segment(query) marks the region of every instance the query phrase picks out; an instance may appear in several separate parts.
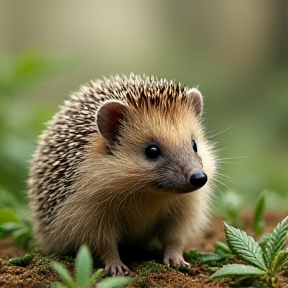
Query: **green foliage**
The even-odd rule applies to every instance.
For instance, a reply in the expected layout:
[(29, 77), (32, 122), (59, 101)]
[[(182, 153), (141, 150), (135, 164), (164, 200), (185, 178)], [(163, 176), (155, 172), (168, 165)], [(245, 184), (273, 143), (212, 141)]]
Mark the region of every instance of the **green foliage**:
[(125, 276), (118, 276), (116, 277), (103, 279), (102, 281), (97, 284), (97, 288), (108, 288), (119, 287), (123, 287), (129, 285), (131, 288), (132, 286), (132, 279)]
[(62, 279), (63, 280), (63, 284), (57, 282), (55, 283), (51, 283), (51, 287), (62, 287), (77, 288), (77, 284), (76, 282), (70, 274), (69, 272), (63, 264), (56, 262), (52, 262), (51, 264), (53, 268), (59, 275)]
[(263, 214), (265, 207), (266, 198), (265, 197), (265, 191), (261, 193), (259, 197), (255, 208), (253, 222), (253, 228), (255, 236), (259, 236), (263, 234), (263, 230), (265, 226), (265, 223), (263, 219)]
[(13, 57), (0, 52), (0, 140), (0, 192), (8, 190), (10, 195), (15, 195), (20, 202), (26, 202), (25, 194), (26, 186), (25, 181), (27, 178), (27, 162), (33, 150), (34, 141), (41, 128), (39, 125), (48, 120), (47, 113), (49, 118), (52, 112), (46, 107), (41, 107), (35, 105), (31, 105), (27, 99), (23, 99), (23, 92), (33, 87), (43, 79), (54, 74), (62, 68), (65, 62), (54, 59), (50, 59), (46, 56), (38, 49), (26, 49)]
[[(230, 224), (235, 227), (241, 228), (242, 225), (240, 216), (243, 211), (244, 205), (244, 201), (243, 196), (232, 191), (227, 191), (221, 195), (216, 206), (216, 214), (217, 214), (224, 218), (224, 220)], [(254, 235), (257, 237), (263, 234), (263, 230), (265, 226), (265, 222), (263, 219), (263, 215), (265, 207), (266, 201), (266, 191), (263, 191), (258, 198), (255, 208), (254, 212), (253, 223), (253, 227)]]
[(23, 245), (26, 247), (31, 247), (32, 243), (32, 229), (30, 221), (27, 219), (18, 217), (18, 215), (12, 209), (8, 208), (3, 208), (1, 209), (0, 210), (0, 239), (2, 239), (7, 236), (13, 237), (12, 238), (14, 243)]
[(75, 273), (75, 277), (77, 285), (81, 287), (85, 287), (89, 285), (90, 283), (91, 277), (93, 270), (93, 260), (91, 254), (89, 250), (86, 246), (81, 246), (75, 260), (75, 265), (76, 269)]
[(34, 256), (35, 255), (28, 253), (30, 254), (27, 254), (22, 257), (13, 258), (9, 259), (9, 263), (13, 265), (24, 267), (25, 267), (33, 260)]
[(25, 88), (34, 85), (42, 79), (50, 75), (55, 73), (55, 71), (59, 70), (60, 63), (52, 59), (48, 59), (39, 49), (30, 49), (32, 48), (21, 51), (19, 54), (12, 58), (7, 55), (3, 53), (0, 54), (0, 95), (8, 97), (13, 97)]
[(188, 262), (192, 264), (194, 264), (201, 261), (201, 256), (202, 256), (200, 252), (196, 250), (192, 250), (185, 256), (187, 257), (185, 257)]
[(216, 213), (218, 215), (225, 219), (228, 222), (232, 225), (236, 227), (241, 227), (241, 220), (240, 215), (243, 210), (244, 204), (243, 195), (240, 194), (233, 191), (228, 191), (221, 193), (219, 198), (217, 201), (217, 205), (215, 205)]
[(226, 234), (227, 240), (228, 245), (231, 250), (233, 254), (238, 256), (238, 258), (252, 265), (264, 270), (267, 268), (265, 264), (263, 256), (263, 252), (259, 244), (260, 243), (255, 242), (253, 238), (246, 233), (246, 232), (229, 225), (224, 221), (224, 226)]
[(241, 230), (231, 226), (224, 222), (224, 226), (229, 247), (235, 256), (250, 265), (242, 264), (225, 265), (210, 277), (214, 280), (225, 277), (244, 278), (253, 278), (258, 277), (267, 283), (271, 283), (277, 273), (281, 271), (284, 266), (288, 264), (287, 235), (288, 231), (288, 215), (284, 220), (279, 223), (272, 233), (268, 234), (264, 241), (261, 245), (245, 232)]
[(254, 266), (242, 264), (229, 264), (227, 265), (226, 265), (213, 274), (211, 278), (214, 279), (227, 277), (231, 277), (231, 275), (236, 276), (250, 276), (266, 274), (264, 273), (266, 272)]
[(90, 283), (96, 283), (103, 275), (103, 269), (98, 269), (98, 270), (94, 272), (90, 278)]
[(0, 224), (6, 223), (9, 222), (17, 222), (18, 224), (19, 220), (17, 216), (12, 209), (8, 208), (4, 208), (0, 210)]
[(210, 264), (208, 265), (211, 266), (217, 266), (221, 263), (226, 263), (229, 261), (227, 260), (233, 257), (231, 250), (227, 246), (227, 245), (221, 242), (217, 241), (216, 241), (214, 245), (215, 247), (215, 253), (206, 253), (202, 255), (201, 261), (204, 263)]
[[(64, 283), (55, 282), (51, 283), (51, 287), (56, 288), (83, 288), (88, 287), (100, 280), (103, 276), (104, 272), (103, 269), (98, 269), (93, 275), (93, 261), (90, 250), (86, 245), (82, 245), (79, 250), (76, 257), (75, 262), (75, 280), (63, 264), (56, 262), (52, 262), (51, 264), (54, 269), (62, 279)], [(126, 285), (130, 285), (132, 283), (132, 279), (129, 277), (118, 276), (113, 278), (107, 278), (101, 281), (97, 285), (97, 287), (106, 288), (118, 287), (122, 287)]]
[(198, 251), (194, 250), (191, 250), (187, 256), (186, 254), (187, 261), (193, 265), (200, 262), (204, 264), (206, 264), (210, 266), (219, 266), (219, 264), (227, 263), (227, 260), (233, 256), (231, 251), (224, 243), (216, 241), (214, 245), (215, 247), (215, 253), (210, 252), (206, 253), (202, 253)]
[(215, 251), (217, 254), (222, 255), (226, 257), (228, 257), (232, 255), (231, 251), (227, 245), (222, 242), (218, 241), (216, 241), (214, 245), (215, 247)]
[[(265, 262), (268, 268), (271, 272), (272, 273), (277, 272), (273, 269), (275, 269), (275, 265), (278, 267), (279, 263), (276, 264), (279, 260), (281, 264), (280, 258), (285, 262), (285, 256), (282, 256), (277, 260), (277, 257), (282, 248), (284, 247), (287, 242), (288, 221), (288, 217), (287, 217), (277, 225), (273, 232), (269, 234), (269, 238), (264, 247), (263, 246), (264, 256)], [(286, 248), (286, 252), (282, 252), (288, 254), (288, 252)]]

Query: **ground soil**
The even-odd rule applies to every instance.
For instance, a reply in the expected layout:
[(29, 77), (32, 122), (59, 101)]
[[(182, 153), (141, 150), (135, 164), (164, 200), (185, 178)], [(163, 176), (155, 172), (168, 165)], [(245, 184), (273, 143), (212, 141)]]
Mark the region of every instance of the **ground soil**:
[[(208, 267), (200, 263), (193, 264), (190, 269), (179, 270), (171, 269), (159, 264), (161, 263), (158, 253), (153, 254), (144, 257), (139, 261), (132, 260), (125, 263), (131, 266), (133, 271), (131, 275), (135, 279), (133, 287), (155, 287), (186, 288), (190, 287), (197, 288), (203, 287), (214, 288), (225, 288), (231, 287), (231, 282), (211, 282), (210, 277), (212, 270)], [(0, 287), (7, 288), (16, 288), (29, 287), (34, 288), (49, 287), (50, 282), (56, 280), (60, 280), (56, 273), (52, 269), (50, 263), (53, 259), (65, 264), (73, 274), (73, 260), (62, 258), (60, 259), (55, 256), (44, 257), (38, 253), (32, 253), (33, 259), (19, 266), (11, 264), (8, 260), (12, 258), (24, 256), (27, 252), (23, 248), (14, 245), (10, 239), (5, 239), (0, 241)], [(211, 225), (211, 230), (198, 240), (194, 248), (200, 251), (214, 251), (214, 245), (215, 241), (225, 241), (225, 235), (221, 219), (214, 219)], [(276, 212), (278, 213), (265, 213), (265, 232), (269, 232), (273, 230), (278, 222), (288, 215), (284, 213)], [(288, 271), (286, 271), (277, 277), (277, 282), (274, 287), (279, 287), (288, 288)], [(244, 213), (242, 222), (245, 230), (252, 235), (251, 225), (252, 221), (252, 213)], [(141, 270), (145, 266), (150, 268), (148, 273)], [(96, 265), (95, 269), (102, 267)], [(256, 288), (262, 286), (252, 286)]]

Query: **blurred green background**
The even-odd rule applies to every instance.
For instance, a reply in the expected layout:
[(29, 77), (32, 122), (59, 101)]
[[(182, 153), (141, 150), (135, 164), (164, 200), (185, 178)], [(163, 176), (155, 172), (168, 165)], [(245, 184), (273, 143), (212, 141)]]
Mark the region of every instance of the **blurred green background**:
[[(0, 205), (9, 206), (12, 201), (25, 202), (25, 195), (28, 161), (35, 147), (35, 139), (64, 100), (72, 92), (91, 79), (118, 74), (138, 73), (176, 79), (191, 87), (198, 86), (205, 98), (205, 122), (208, 133), (217, 144), (222, 159), (221, 172), (234, 180), (223, 177), (218, 178), (226, 185), (219, 185), (218, 194), (232, 195), (225, 203), (241, 202), (241, 206), (254, 205), (258, 194), (266, 189), (268, 209), (288, 209), (288, 49), (288, 0), (196, 1), (170, 1), (166, 0), (150, 1), (94, 1), (75, 1), (1, 0), (0, 5), (0, 201)], [(215, 207), (224, 207), (220, 202)]]

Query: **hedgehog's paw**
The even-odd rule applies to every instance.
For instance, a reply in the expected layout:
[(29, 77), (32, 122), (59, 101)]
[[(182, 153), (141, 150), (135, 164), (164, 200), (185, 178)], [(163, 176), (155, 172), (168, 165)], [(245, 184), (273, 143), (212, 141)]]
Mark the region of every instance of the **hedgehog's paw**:
[(182, 266), (183, 265), (188, 266), (192, 265), (190, 263), (185, 261), (183, 257), (179, 252), (170, 250), (171, 251), (167, 251), (164, 256), (164, 260), (163, 261), (165, 265), (171, 266), (175, 268), (176, 267)]
[(116, 263), (106, 263), (105, 266), (105, 274), (108, 275), (113, 276), (128, 275), (130, 271), (128, 267), (120, 261)]

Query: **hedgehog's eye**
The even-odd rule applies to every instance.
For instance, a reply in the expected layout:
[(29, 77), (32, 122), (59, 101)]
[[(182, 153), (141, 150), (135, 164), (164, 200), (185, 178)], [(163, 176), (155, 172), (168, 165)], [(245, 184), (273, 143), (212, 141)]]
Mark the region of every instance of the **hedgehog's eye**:
[(145, 154), (147, 159), (150, 160), (157, 160), (161, 155), (161, 151), (158, 145), (156, 144), (151, 144), (145, 148)]
[(196, 154), (198, 150), (197, 148), (197, 145), (195, 141), (195, 140), (192, 139), (192, 147)]

